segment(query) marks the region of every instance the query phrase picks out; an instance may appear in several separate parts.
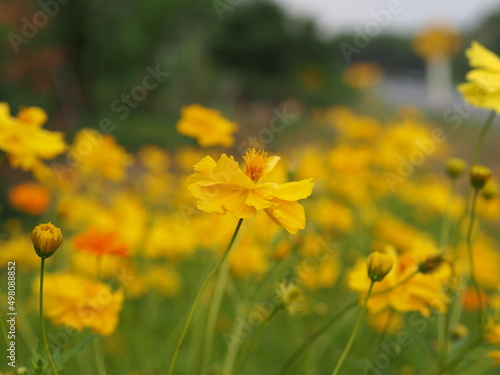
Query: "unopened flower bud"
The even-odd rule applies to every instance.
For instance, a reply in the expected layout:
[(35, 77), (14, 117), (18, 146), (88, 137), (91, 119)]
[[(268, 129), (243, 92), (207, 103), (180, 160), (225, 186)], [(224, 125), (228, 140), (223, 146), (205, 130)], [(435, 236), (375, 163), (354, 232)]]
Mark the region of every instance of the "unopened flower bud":
[(487, 200), (489, 200), (494, 198), (499, 195), (498, 194), (498, 185), (494, 182), (491, 180), (489, 180), (484, 187), (481, 192), (482, 197)]
[(49, 223), (39, 225), (34, 228), (31, 234), (31, 236), (35, 251), (39, 257), (43, 258), (47, 258), (53, 255), (54, 252), (58, 249), (62, 242), (63, 238), (61, 230), (49, 222)]
[(451, 179), (457, 179), (464, 171), (466, 167), (466, 163), (464, 160), (457, 158), (451, 158), (446, 161), (446, 172)]
[(298, 286), (292, 283), (280, 283), (277, 287), (276, 294), (281, 303), (282, 307), (289, 313), (293, 315), (303, 310), (304, 306), (304, 298), (302, 289)]
[(455, 326), (452, 331), (451, 334), (451, 338), (455, 341), (465, 337), (469, 334), (469, 329), (464, 325), (462, 324), (458, 324), (460, 325)]
[(393, 259), (387, 254), (380, 252), (373, 252), (368, 256), (367, 261), (368, 274), (369, 278), (373, 281), (379, 281), (383, 280), (385, 276), (389, 273), (393, 266)]
[(491, 172), (489, 168), (481, 165), (476, 165), (471, 168), (470, 173), (470, 182), (473, 187), (478, 190), (482, 189), (490, 178), (491, 176)]
[(418, 269), (420, 273), (427, 274), (432, 273), (438, 269), (445, 261), (445, 260), (442, 256), (438, 255), (436, 256), (431, 256), (427, 257), (424, 261), (419, 264)]

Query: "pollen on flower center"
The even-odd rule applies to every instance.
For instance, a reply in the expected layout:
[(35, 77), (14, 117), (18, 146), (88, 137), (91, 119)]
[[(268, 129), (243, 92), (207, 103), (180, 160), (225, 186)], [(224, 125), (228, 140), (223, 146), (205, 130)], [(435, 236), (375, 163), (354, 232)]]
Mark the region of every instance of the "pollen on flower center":
[(262, 176), (266, 165), (267, 159), (267, 153), (263, 151), (258, 151), (254, 148), (246, 153), (243, 157), (245, 161), (246, 165), (246, 172), (245, 170), (246, 175), (250, 177), (254, 182), (258, 182)]

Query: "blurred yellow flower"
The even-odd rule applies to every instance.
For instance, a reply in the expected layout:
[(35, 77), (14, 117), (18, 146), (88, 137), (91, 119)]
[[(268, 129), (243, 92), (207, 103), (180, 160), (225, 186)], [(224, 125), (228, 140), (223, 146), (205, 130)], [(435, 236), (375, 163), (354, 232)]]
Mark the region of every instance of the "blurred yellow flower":
[[(109, 335), (114, 332), (118, 323), (118, 315), (121, 309), (124, 296), (122, 291), (113, 292), (109, 286), (105, 284), (89, 280), (77, 275), (67, 273), (65, 274), (47, 274), (45, 277), (45, 289), (44, 293), (45, 303), (45, 309), (44, 314), (51, 320), (53, 324), (68, 326), (80, 331), (86, 328), (90, 328), (96, 333), (102, 335)], [(38, 285), (34, 285), (36, 290)]]
[(383, 76), (383, 72), (381, 68), (378, 64), (371, 62), (364, 62), (362, 63), (354, 63), (348, 66), (343, 75), (343, 80), (346, 86), (354, 89), (361, 90), (366, 90), (371, 88), (377, 85), (381, 80)]
[(237, 129), (237, 125), (223, 117), (219, 112), (213, 109), (207, 108), (197, 104), (195, 104), (181, 108), (181, 117), (177, 124), (177, 131), (181, 134), (195, 138), (201, 147), (208, 147), (218, 145), (229, 147), (234, 144), (234, 139), (232, 135)]
[(487, 353), (488, 357), (494, 360), (495, 367), (496, 366), (500, 366), (500, 350), (496, 350), (494, 351), (490, 351)]
[(257, 211), (264, 210), (272, 220), (292, 234), (305, 227), (305, 215), (303, 207), (295, 201), (308, 197), (312, 193), (313, 185), (311, 179), (281, 184), (266, 182), (267, 175), (273, 170), (280, 158), (276, 156), (268, 157), (266, 153), (252, 149), (244, 157), (246, 165), (246, 172), (242, 171), (234, 158), (223, 154), (216, 163), (209, 155), (194, 166), (196, 173), (189, 177), (189, 193), (195, 197), (197, 206), (200, 210), (211, 213), (223, 214), (230, 212), (239, 218), (246, 218), (255, 216)]
[(24, 108), (20, 110), (18, 117), (11, 117), (9, 105), (5, 103), (0, 103), (0, 150), (5, 151), (12, 167), (18, 169), (25, 171), (32, 171), (36, 177), (40, 179), (47, 176), (48, 172), (48, 168), (42, 161), (42, 159), (52, 159), (65, 151), (66, 145), (63, 140), (63, 134), (59, 132), (53, 132), (43, 129), (42, 126), (48, 118), (42, 109), (35, 107)]
[(116, 143), (115, 139), (110, 135), (103, 135), (102, 140), (95, 130), (89, 129), (82, 129), (76, 135), (71, 148), (70, 152), (76, 159), (77, 171), (85, 176), (94, 175), (99, 175), (104, 178), (113, 181), (123, 181), (125, 177), (125, 168), (132, 164), (133, 161), (131, 156), (127, 154), (124, 148)]
[(427, 29), (422, 33), (416, 36), (413, 42), (414, 49), (425, 60), (448, 58), (455, 54), (460, 46), (461, 42), (460, 36), (452, 30), (443, 26), (438, 26), (436, 27), (431, 27)]
[[(367, 307), (371, 313), (378, 313), (390, 307), (394, 310), (400, 312), (418, 311), (424, 316), (429, 316), (431, 308), (441, 311), (445, 311), (447, 298), (442, 292), (443, 284), (448, 280), (450, 273), (449, 265), (444, 265), (431, 274), (423, 274), (419, 273), (409, 279), (409, 276), (416, 272), (418, 268), (416, 257), (409, 253), (398, 256), (394, 248), (386, 246), (385, 251), (393, 260), (394, 264), (391, 270), (381, 282), (375, 283), (372, 296), (368, 302)], [(359, 260), (348, 275), (348, 287), (361, 293), (366, 293), (370, 283), (370, 279), (367, 274), (367, 266), (365, 261)], [(390, 287), (395, 289), (379, 295), (374, 294), (380, 291), (388, 290)]]
[(476, 107), (480, 108), (493, 110), (500, 113), (500, 58), (492, 52), (487, 49), (478, 42), (474, 41), (471, 47), (466, 51), (466, 55), (469, 61), (470, 66), (475, 69), (471, 70), (466, 76), (467, 82), (459, 85), (458, 89), (462, 94), (466, 102)]
[(14, 208), (32, 215), (39, 215), (45, 212), (50, 204), (51, 198), (49, 190), (39, 183), (27, 182), (13, 186), (9, 190), (9, 201)]
[(39, 268), (40, 264), (40, 259), (33, 255), (33, 245), (29, 235), (22, 233), (17, 233), (12, 235), (6, 240), (2, 240), (1, 243), (2, 251), (0, 251), (0, 262), (5, 265), (9, 261), (15, 261), (21, 269), (32, 270)]
[(170, 163), (170, 158), (167, 152), (156, 146), (152, 145), (142, 146), (138, 153), (138, 156), (142, 164), (150, 171), (154, 173), (160, 173), (165, 171), (169, 167)]
[(174, 268), (166, 266), (152, 266), (147, 270), (146, 275), (146, 282), (149, 287), (158, 291), (165, 297), (173, 297), (178, 294), (181, 285), (181, 281), (180, 276)]

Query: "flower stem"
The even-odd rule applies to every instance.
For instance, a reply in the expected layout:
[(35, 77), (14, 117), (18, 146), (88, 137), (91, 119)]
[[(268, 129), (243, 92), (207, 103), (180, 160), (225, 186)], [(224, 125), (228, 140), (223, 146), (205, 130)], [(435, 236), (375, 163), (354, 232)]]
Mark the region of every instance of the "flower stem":
[(470, 213), (470, 220), (468, 229), (467, 234), (467, 249), (469, 261), (470, 274), (470, 278), (473, 285), (476, 291), (478, 298), (478, 303), (479, 305), (477, 310), (478, 314), (477, 320), (478, 318), (479, 329), (482, 325), (482, 312), (483, 306), (482, 302), (481, 291), (478, 283), (475, 276), (473, 252), (472, 235), (474, 225), (477, 200), (478, 194), (478, 190), (474, 188), (472, 199)]
[(47, 340), (44, 320), (43, 313), (43, 296), (44, 276), (44, 272), (45, 258), (41, 258), (40, 277), (40, 285), (39, 306), (40, 322), (41, 328), (42, 338), (46, 354), (51, 368), (54, 375), (58, 375), (57, 371), (52, 358), (49, 348)]
[[(282, 375), (286, 374), (293, 364), (308, 347), (318, 338), (328, 330), (341, 316), (352, 308), (359, 304), (357, 299), (352, 301), (346, 305), (339, 311), (328, 321), (322, 326), (306, 338), (302, 344), (289, 356), (287, 360), (281, 368), (278, 375)], [(380, 295), (394, 290), (403, 285), (420, 272), (416, 271), (407, 276), (406, 278), (386, 289), (373, 293), (372, 296)]]
[(94, 354), (99, 375), (107, 375), (106, 367), (103, 355), (103, 352), (102, 337), (96, 337), (95, 341), (92, 343), (94, 348)]
[(229, 264), (224, 264), (219, 274), (212, 300), (209, 310), (208, 315), (207, 323), (205, 331), (203, 349), (203, 353), (201, 361), (201, 375), (205, 375), (209, 373), (209, 368), (212, 351), (212, 347), (217, 317), (218, 316), (228, 277), (229, 277)]
[(230, 241), (226, 249), (221, 258), (217, 264), (212, 270), (207, 277), (201, 287), (192, 305), (190, 310), (185, 324), (176, 346), (175, 350), (170, 366), (169, 370), (168, 375), (172, 375), (175, 365), (176, 361), (185, 338), (192, 319), (198, 303), (203, 293), (213, 276), (217, 273), (224, 261), (232, 247), (234, 243), (241, 226), (243, 220), (244, 219), (240, 218)]
[[(441, 247), (441, 251), (443, 254), (447, 252), (450, 242), (451, 216), (451, 208), (456, 189), (456, 180), (452, 180), (451, 183), (449, 196), (447, 201), (441, 229), (440, 243)], [(439, 369), (443, 368), (446, 361), (448, 346), (447, 338), (448, 336), (448, 321), (449, 313), (440, 313), (437, 318), (437, 331), (439, 354), (438, 356), (439, 360)]]
[(473, 161), (473, 165), (477, 164), (479, 161), (485, 138), (492, 124), (496, 114), (495, 111), (491, 111), (491, 112), (486, 121), (482, 127), (478, 138), (476, 144), (474, 152)]
[(353, 344), (361, 322), (363, 316), (367, 306), (368, 301), (370, 297), (375, 281), (372, 280), (365, 299), (362, 309), (359, 315), (355, 326), (352, 332), (348, 342), (335, 368), (332, 375), (338, 375), (340, 371), (341, 367), (347, 356)]
[(256, 329), (253, 334), (252, 338), (249, 338), (245, 345), (244, 349), (240, 358), (235, 367), (235, 371), (228, 374), (230, 375), (233, 373), (236, 374), (240, 373), (240, 370), (249, 353), (250, 353), (254, 346), (254, 345), (264, 326), (267, 323), (282, 309), (280, 306), (276, 306), (271, 314), (266, 318), (262, 322)]

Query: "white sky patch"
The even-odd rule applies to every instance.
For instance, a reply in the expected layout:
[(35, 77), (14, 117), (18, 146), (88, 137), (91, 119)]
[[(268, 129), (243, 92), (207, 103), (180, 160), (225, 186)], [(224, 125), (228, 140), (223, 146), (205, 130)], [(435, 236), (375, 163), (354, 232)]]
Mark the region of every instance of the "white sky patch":
[(286, 12), (292, 15), (310, 18), (314, 20), (322, 32), (328, 35), (338, 34), (343, 32), (354, 33), (356, 27), (362, 28), (369, 22), (374, 19), (373, 13), (379, 13), (389, 9), (389, 3), (394, 2), (404, 9), (398, 14), (392, 15), (391, 20), (383, 31), (398, 33), (413, 34), (420, 31), (429, 25), (444, 24), (461, 31), (466, 31), (475, 28), (489, 15), (496, 12), (500, 12), (500, 3), (496, 0), (273, 0), (284, 8)]

